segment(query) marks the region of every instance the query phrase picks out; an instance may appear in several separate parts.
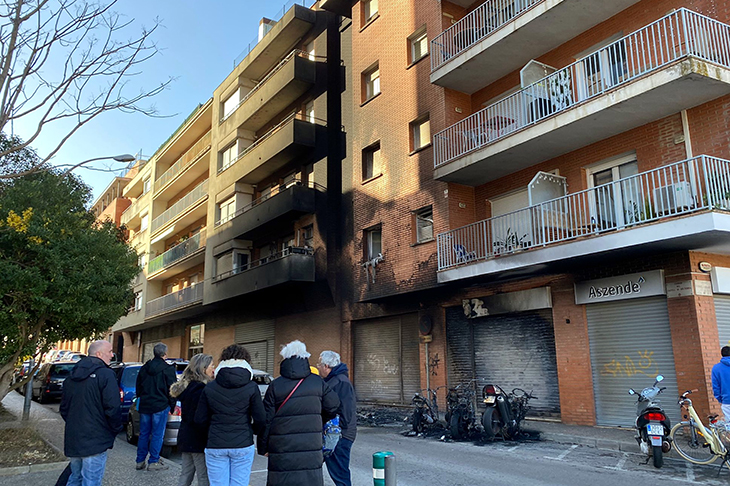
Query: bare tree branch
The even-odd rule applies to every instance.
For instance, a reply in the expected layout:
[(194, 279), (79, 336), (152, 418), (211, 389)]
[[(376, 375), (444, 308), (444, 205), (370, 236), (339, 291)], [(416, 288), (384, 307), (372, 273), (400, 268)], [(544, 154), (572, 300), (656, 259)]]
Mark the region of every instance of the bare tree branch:
[[(169, 78), (150, 88), (143, 88), (134, 93), (131, 81), (141, 73), (140, 68), (159, 52), (153, 38), (159, 24), (156, 19), (150, 29), (143, 28), (135, 35), (128, 34), (134, 27), (134, 19), (124, 19), (112, 10), (118, 0), (108, 0), (93, 4), (90, 0), (4, 0), (0, 4), (0, 132), (6, 133), (10, 123), (23, 120), (25, 125), (35, 127), (22, 135), (22, 142), (0, 151), (0, 179), (12, 178), (43, 169), (77, 131), (103, 113), (110, 111), (160, 116), (154, 105), (146, 105), (150, 99), (166, 89), (173, 80)], [(7, 157), (29, 147), (44, 134), (51, 125), (70, 121), (74, 122), (52, 142), (50, 152), (41, 155), (34, 166), (20, 172), (2, 170)], [(68, 164), (74, 168), (84, 164)]]

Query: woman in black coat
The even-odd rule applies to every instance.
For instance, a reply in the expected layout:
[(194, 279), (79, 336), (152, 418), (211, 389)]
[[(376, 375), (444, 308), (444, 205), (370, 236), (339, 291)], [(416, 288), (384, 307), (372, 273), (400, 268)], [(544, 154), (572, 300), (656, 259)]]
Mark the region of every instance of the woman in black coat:
[(284, 485), (299, 486), (323, 486), (322, 426), (324, 422), (335, 417), (339, 404), (339, 399), (336, 393), (328, 387), (320, 377), (311, 373), (306, 346), (299, 341), (294, 341), (283, 348), (280, 354), (284, 359), (281, 364), (279, 377), (270, 384), (264, 399), (264, 407), (266, 411), (266, 430), (259, 439), (258, 449), (260, 454), (268, 454), (268, 471), (267, 486), (280, 486)]
[(179, 450), (182, 454), (182, 466), (178, 486), (190, 486), (197, 473), (198, 486), (208, 486), (209, 482), (204, 453), (207, 441), (207, 426), (194, 423), (194, 419), (198, 406), (201, 394), (207, 383), (212, 379), (214, 374), (213, 356), (205, 354), (198, 354), (193, 357), (184, 371), (180, 381), (172, 385), (170, 395), (178, 399), (181, 403), (182, 415), (177, 444)]

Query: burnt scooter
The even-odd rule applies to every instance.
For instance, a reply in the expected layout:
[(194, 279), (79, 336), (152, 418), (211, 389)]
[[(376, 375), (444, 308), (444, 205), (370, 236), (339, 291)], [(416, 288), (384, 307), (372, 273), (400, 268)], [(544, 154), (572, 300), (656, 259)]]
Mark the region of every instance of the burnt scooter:
[(484, 429), (484, 435), (486, 439), (492, 439), (499, 434), (505, 439), (515, 439), (519, 437), (521, 430), (520, 426), (529, 409), (529, 400), (538, 398), (520, 388), (514, 388), (509, 395), (500, 387), (496, 385), (485, 385), (482, 390), (483, 400), (486, 408), (482, 416), (482, 425)]
[(637, 404), (637, 416), (635, 424), (637, 432), (636, 440), (640, 447), (642, 452), (653, 458), (653, 466), (660, 469), (663, 464), (663, 455), (671, 450), (671, 441), (670, 436), (671, 426), (670, 421), (663, 410), (657, 397), (666, 387), (661, 388), (657, 386), (664, 379), (662, 375), (658, 375), (653, 386), (645, 388), (639, 393), (632, 389), (628, 390), (630, 395), (638, 395)]

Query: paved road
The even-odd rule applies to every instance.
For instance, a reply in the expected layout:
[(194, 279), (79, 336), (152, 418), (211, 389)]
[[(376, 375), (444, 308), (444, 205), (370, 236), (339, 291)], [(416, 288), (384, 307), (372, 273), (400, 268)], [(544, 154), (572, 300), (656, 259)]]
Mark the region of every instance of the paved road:
[[(730, 484), (730, 471), (726, 468), (718, 479), (716, 466), (693, 466), (683, 461), (667, 458), (664, 468), (657, 470), (650, 465), (643, 464), (644, 460), (640, 455), (546, 442), (516, 443), (493, 443), (482, 445), (468, 443), (442, 442), (434, 438), (404, 437), (397, 428), (361, 428), (353, 450), (353, 484), (361, 486), (372, 485), (372, 452), (388, 450), (397, 454), (398, 486), (446, 485), (451, 486), (470, 486), (483, 484), (528, 485), (535, 486), (550, 485), (613, 486), (620, 484), (679, 484), (717, 486)], [(154, 473), (132, 471), (132, 464), (126, 480), (118, 476), (105, 478), (104, 485), (134, 484), (159, 486)], [(266, 459), (257, 455), (253, 468), (250, 486), (264, 486), (266, 482)], [(121, 434), (112, 460), (122, 460), (132, 454), (132, 447), (124, 442)], [(46, 486), (44, 482), (24, 481), (26, 486)], [(58, 404), (49, 404), (46, 408), (57, 412)], [(0, 479), (0, 486), (16, 484)], [(171, 461), (179, 460), (179, 456), (172, 454)], [(325, 474), (327, 486), (333, 484)]]

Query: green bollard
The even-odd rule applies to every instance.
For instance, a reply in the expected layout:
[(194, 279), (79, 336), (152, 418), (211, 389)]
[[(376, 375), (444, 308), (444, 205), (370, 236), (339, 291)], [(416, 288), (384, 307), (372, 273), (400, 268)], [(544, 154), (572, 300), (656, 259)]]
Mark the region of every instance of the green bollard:
[(374, 486), (386, 486), (385, 475), (385, 463), (386, 457), (395, 455), (391, 452), (386, 451), (382, 452), (377, 452), (373, 454), (373, 482)]

